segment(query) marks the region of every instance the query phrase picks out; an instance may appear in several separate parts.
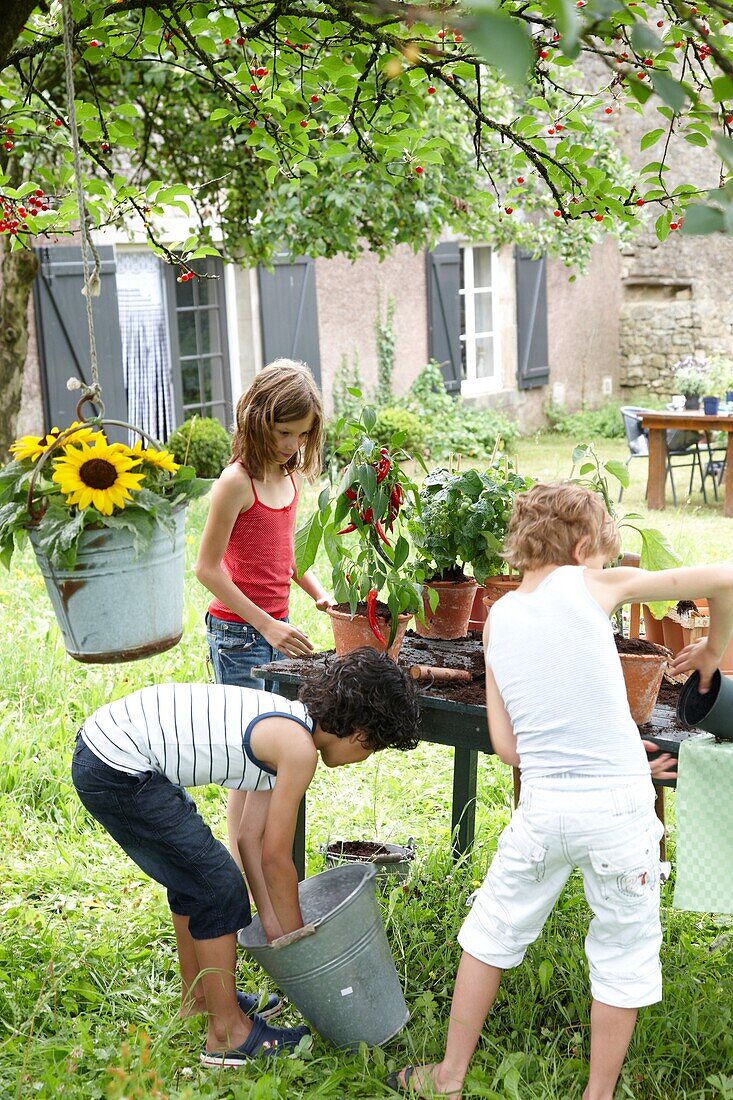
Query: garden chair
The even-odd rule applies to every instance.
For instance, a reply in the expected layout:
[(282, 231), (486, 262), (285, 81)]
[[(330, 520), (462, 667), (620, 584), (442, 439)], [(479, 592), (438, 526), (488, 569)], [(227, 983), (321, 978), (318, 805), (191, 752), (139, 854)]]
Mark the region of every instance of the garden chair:
[[(705, 503), (708, 503), (705, 482), (706, 476), (713, 476), (710, 466), (713, 456), (708, 457), (708, 468), (703, 467), (701, 448), (701, 440), (705, 446), (705, 438), (696, 432), (670, 430), (666, 432), (667, 454), (667, 475), (670, 481), (674, 506), (678, 505), (673, 469), (690, 468), (690, 477), (688, 493), (692, 493), (695, 471), (699, 472), (702, 492)], [(641, 423), (642, 414), (651, 411), (642, 407), (624, 406), (619, 409), (623, 420), (629, 452), (626, 462), (627, 468), (633, 458), (648, 458), (648, 435)], [(623, 495), (622, 486), (618, 497), (620, 503)], [(717, 486), (714, 494), (717, 501)], [(674, 463), (673, 459), (682, 459)]]

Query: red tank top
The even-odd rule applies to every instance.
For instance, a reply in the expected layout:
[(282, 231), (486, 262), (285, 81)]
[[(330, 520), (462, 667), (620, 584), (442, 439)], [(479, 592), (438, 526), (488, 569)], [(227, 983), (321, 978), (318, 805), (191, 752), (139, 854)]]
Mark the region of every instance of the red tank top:
[[(254, 498), (252, 506), (237, 516), (221, 564), (224, 571), (246, 597), (274, 618), (283, 619), (288, 613), (291, 578), (294, 574), (294, 535), (298, 493), (294, 478), (290, 476), (295, 496), (285, 508), (271, 508), (260, 501), (253, 480), (250, 476)], [(211, 615), (224, 620), (238, 622), (245, 621), (215, 597), (208, 607)]]

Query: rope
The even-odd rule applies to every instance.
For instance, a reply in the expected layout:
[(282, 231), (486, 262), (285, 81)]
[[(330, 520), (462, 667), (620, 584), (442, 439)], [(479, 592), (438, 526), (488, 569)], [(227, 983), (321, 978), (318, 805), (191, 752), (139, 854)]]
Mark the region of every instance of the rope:
[[(82, 399), (89, 399), (102, 409), (100, 415), (104, 415), (104, 408), (102, 404), (92, 306), (92, 298), (99, 296), (101, 285), (100, 272), (101, 264), (99, 255), (90, 233), (83, 186), (81, 154), (75, 104), (75, 91), (73, 71), (74, 48), (73, 41), (74, 24), (71, 0), (63, 0), (62, 10), (65, 76), (68, 118), (75, 176), (75, 184), (79, 217), (84, 285), (82, 293), (85, 297), (89, 340), (92, 384), (86, 387), (77, 378), (70, 378), (67, 383), (67, 390), (82, 389)], [(94, 261), (94, 270), (90, 273), (89, 251)]]

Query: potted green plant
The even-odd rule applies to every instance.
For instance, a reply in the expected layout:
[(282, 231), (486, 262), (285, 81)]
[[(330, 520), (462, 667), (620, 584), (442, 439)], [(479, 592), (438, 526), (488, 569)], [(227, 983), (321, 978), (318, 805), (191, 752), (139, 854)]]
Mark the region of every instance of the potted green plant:
[(417, 622), (417, 633), (427, 637), (456, 638), (467, 634), (477, 587), (503, 571), (501, 553), (515, 495), (529, 487), (531, 481), (515, 473), (508, 459), (503, 456), (483, 472), (471, 469), (462, 472), (440, 467), (429, 472), (420, 490), (420, 512), (410, 518), (408, 527), (424, 576), (425, 590), (425, 623)]
[(337, 482), (321, 490), (317, 509), (296, 533), (295, 546), (296, 567), (300, 576), (312, 565), (322, 542), (331, 564), (333, 592), (338, 606), (330, 611), (337, 654), (360, 645), (371, 645), (396, 657), (411, 615), (422, 615), (422, 587), (409, 561), (410, 545), (405, 533), (404, 501), (410, 497), (420, 507), (417, 487), (404, 471), (404, 465), (413, 459), (403, 448), (404, 432), (394, 432), (387, 444), (373, 434), (377, 418), (374, 408), (365, 407), (357, 418), (345, 418), (338, 424), (336, 434), (342, 441), (339, 448), (351, 457)]
[(686, 400), (686, 409), (699, 409), (699, 398), (708, 393), (710, 385), (710, 377), (707, 359), (689, 355), (682, 358), (674, 365), (673, 383), (677, 392), (685, 394)]
[(183, 594), (184, 505), (207, 490), (210, 483), (197, 478), (193, 469), (176, 463), (172, 455), (146, 436), (151, 445), (110, 443), (101, 426), (109, 422), (97, 418), (40, 436), (24, 436), (10, 446), (12, 458), (0, 471), (0, 560), (8, 568), (15, 548), (29, 537), (57, 617), (67, 652), (82, 662), (103, 663), (134, 659), (169, 648), (181, 638)]

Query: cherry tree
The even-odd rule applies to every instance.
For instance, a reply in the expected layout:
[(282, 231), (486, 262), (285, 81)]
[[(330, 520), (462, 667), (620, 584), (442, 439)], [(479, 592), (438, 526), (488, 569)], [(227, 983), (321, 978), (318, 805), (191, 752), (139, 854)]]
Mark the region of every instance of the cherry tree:
[[(0, 440), (6, 439), (19, 398), (19, 362), (24, 361), (25, 308), (35, 268), (32, 244), (73, 228), (77, 218), (69, 110), (64, 88), (63, 5), (69, 9), (83, 184), (90, 224), (139, 227), (162, 257), (178, 266), (180, 278), (197, 278), (196, 261), (213, 252), (243, 262), (265, 261), (285, 242), (294, 253), (355, 255), (366, 247), (384, 255), (400, 242), (423, 248), (447, 228), (499, 244), (510, 241), (581, 263), (594, 241), (608, 231), (624, 237), (652, 212), (658, 236), (726, 230), (733, 222), (733, 194), (727, 181), (733, 165), (733, 51), (727, 27), (733, 8), (720, 0), (667, 0), (657, 6), (638, 0), (470, 0), (466, 3), (318, 0), (305, 3), (216, 0), (53, 0), (42, 6), (27, 0), (6, 0), (0, 39), (0, 241), (3, 258)], [(649, 151), (647, 163), (633, 173), (615, 146), (612, 119), (622, 109), (643, 112), (641, 148)], [(696, 178), (667, 184), (680, 142), (707, 149)], [(179, 210), (188, 229), (172, 242), (162, 227), (169, 210)]]

